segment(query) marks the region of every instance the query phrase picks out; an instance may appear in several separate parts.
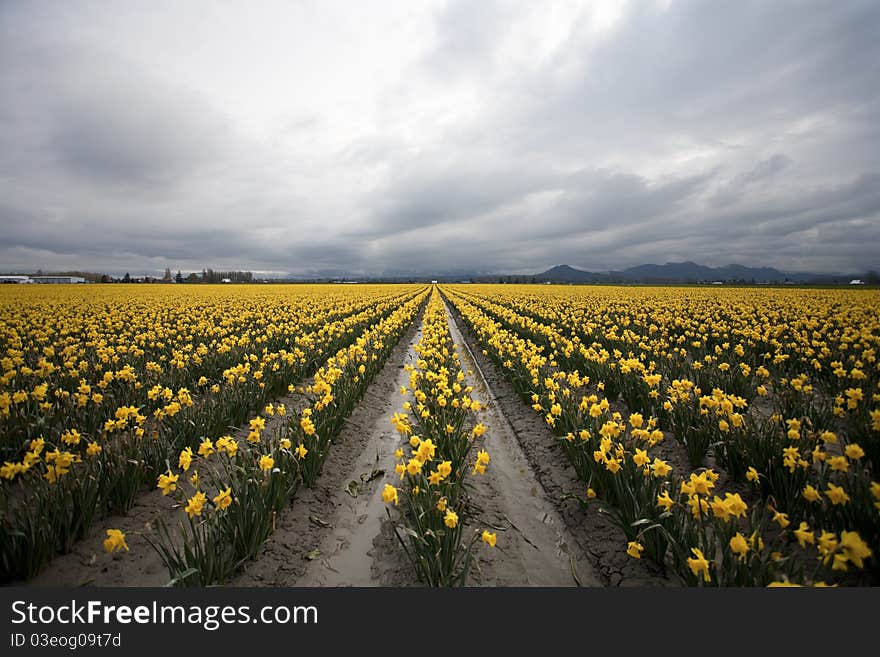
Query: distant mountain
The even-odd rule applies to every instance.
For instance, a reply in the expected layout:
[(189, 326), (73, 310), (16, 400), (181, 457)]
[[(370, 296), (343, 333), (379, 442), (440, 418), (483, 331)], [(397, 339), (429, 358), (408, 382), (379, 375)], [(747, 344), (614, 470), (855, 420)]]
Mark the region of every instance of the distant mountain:
[(667, 263), (663, 265), (648, 264), (629, 268), (620, 272), (612, 272), (612, 275), (619, 275), (626, 280), (656, 282), (699, 282), (732, 281), (778, 283), (788, 280), (800, 282), (813, 278), (814, 274), (787, 274), (773, 268), (762, 267), (756, 268), (735, 264), (713, 268), (687, 261), (679, 263)]
[(622, 271), (610, 272), (615, 276), (632, 281), (669, 282), (696, 282), (716, 279), (718, 275), (714, 269), (691, 262), (683, 262), (681, 263), (667, 263), (663, 265), (647, 264), (632, 267)]
[(609, 282), (610, 278), (608, 274), (603, 274), (579, 270), (566, 265), (558, 265), (545, 272), (535, 275), (536, 282), (567, 282), (586, 283)]
[(654, 264), (644, 264), (622, 270), (597, 273), (576, 269), (567, 265), (558, 265), (544, 272), (527, 277), (538, 282), (575, 283), (704, 283), (719, 282), (758, 283), (843, 283), (860, 276), (851, 274), (825, 275), (810, 273), (786, 273), (773, 268), (763, 267), (751, 267), (735, 264), (714, 268), (687, 261), (678, 263)]
[(736, 264), (732, 264), (725, 267), (716, 268), (716, 275), (722, 277), (722, 280), (747, 280), (754, 279), (757, 281), (764, 281), (783, 282), (787, 279), (793, 281), (804, 281), (815, 277), (815, 274), (790, 273), (785, 273), (773, 268), (762, 267), (758, 268), (753, 268)]

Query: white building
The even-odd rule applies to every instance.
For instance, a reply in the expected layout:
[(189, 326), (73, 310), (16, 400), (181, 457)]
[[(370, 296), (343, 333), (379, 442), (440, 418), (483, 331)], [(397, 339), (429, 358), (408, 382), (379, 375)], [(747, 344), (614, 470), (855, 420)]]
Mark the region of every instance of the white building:
[(85, 278), (73, 276), (34, 276), (30, 278), (33, 283), (48, 284), (72, 284), (77, 283), (81, 284), (86, 282)]
[(865, 283), (860, 279), (854, 279), (850, 281), (849, 285), (864, 285)]
[(0, 283), (29, 283), (34, 282), (28, 276), (10, 275), (0, 275)]

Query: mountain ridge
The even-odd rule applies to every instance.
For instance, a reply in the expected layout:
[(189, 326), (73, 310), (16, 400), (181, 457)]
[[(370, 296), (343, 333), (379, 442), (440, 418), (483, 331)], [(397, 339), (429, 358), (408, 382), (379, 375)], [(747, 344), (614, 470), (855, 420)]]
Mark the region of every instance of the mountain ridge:
[(771, 267), (750, 267), (734, 263), (718, 267), (710, 267), (689, 261), (682, 262), (668, 262), (662, 265), (652, 263), (639, 265), (620, 270), (597, 272), (578, 269), (566, 264), (555, 266), (541, 273), (530, 275), (537, 282), (594, 283), (630, 282), (659, 283), (709, 283), (720, 282), (769, 283), (846, 282), (860, 276), (855, 274), (819, 274), (807, 272), (784, 272)]

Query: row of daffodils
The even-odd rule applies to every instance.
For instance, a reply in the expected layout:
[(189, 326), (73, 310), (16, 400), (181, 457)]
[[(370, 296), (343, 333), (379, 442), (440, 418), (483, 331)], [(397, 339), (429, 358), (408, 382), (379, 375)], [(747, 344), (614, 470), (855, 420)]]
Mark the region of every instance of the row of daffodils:
[[(146, 487), (160, 482), (169, 493), (182, 486), (167, 469), (171, 461), (186, 465), (186, 453), (200, 459), (215, 453), (245, 460), (253, 450), (239, 450), (229, 441), (204, 442), (207, 436), (223, 436), (313, 372), (334, 353), (354, 346), (364, 350), (379, 326), (399, 325), (427, 294), (416, 286), (365, 286), (355, 290), (346, 286), (248, 287), (123, 286), (45, 287), (4, 286), (0, 300), (4, 319), (0, 326), (0, 451), (0, 580), (31, 578), (58, 552), (66, 552), (101, 516), (128, 511)], [(335, 387), (357, 386), (365, 376), (332, 364), (316, 375), (316, 385)], [(218, 495), (203, 493), (188, 505), (192, 511), (208, 506), (238, 512), (231, 496)], [(331, 394), (324, 404), (314, 403), (315, 424), (332, 421), (319, 413), (341, 394)], [(361, 363), (367, 373), (385, 350), (370, 342), (370, 362)], [(278, 499), (291, 493), (293, 481), (273, 485)], [(237, 533), (236, 541), (250, 541), (261, 532)], [(125, 539), (108, 539), (111, 549), (121, 548)], [(206, 469), (205, 478), (220, 477), (220, 470)], [(252, 437), (263, 438), (258, 417)], [(236, 554), (254, 553), (252, 548), (235, 547)], [(283, 462), (287, 455), (261, 454)], [(248, 517), (241, 522), (260, 523), (259, 519)]]
[[(600, 503), (627, 535), (623, 548), (634, 558), (650, 558), (689, 585), (869, 584), (878, 582), (877, 550), (880, 546), (880, 392), (876, 361), (880, 330), (876, 293), (846, 291), (748, 290), (702, 290), (691, 288), (569, 288), (508, 286), (451, 286), (443, 290), (489, 356), (555, 434), (586, 489), (584, 504)], [(660, 443), (671, 438), (679, 443), (691, 468), (680, 473), (657, 455)], [(716, 486), (722, 469), (731, 483), (724, 492)]]
[(179, 454), (177, 465), (158, 477), (157, 485), (164, 494), (176, 496), (184, 512), (176, 526), (157, 523), (158, 540), (151, 541), (168, 568), (172, 583), (206, 585), (225, 582), (248, 560), (255, 558), (266, 539), (274, 529), (276, 515), (293, 499), (301, 485), (313, 485), (331, 448), (332, 442), (368, 386), (424, 304), (427, 293), (423, 292), (407, 301), (386, 318), (365, 330), (351, 345), (341, 349), (318, 370), (310, 384), (300, 388), (309, 403), (300, 411), (287, 414), (288, 409), (269, 404), (263, 411), (268, 415), (282, 415), (286, 421), (273, 433), (265, 431), (265, 418), (261, 415), (250, 420), (247, 436), (241, 441), (230, 435), (203, 439), (195, 453), (188, 447)]
[(496, 534), (474, 526), (477, 522), (467, 491), (467, 477), (484, 474), (491, 458), (485, 449), (479, 449), (474, 457), (475, 441), (485, 433), (485, 427), (475, 415), (484, 408), (472, 395), (472, 386), (467, 386), (457, 350), (451, 339), (446, 311), (439, 293), (434, 289), (426, 310), (421, 339), (415, 348), (418, 359), (415, 365), (405, 366), (410, 374), (409, 386), (401, 389), (401, 394), (408, 397), (401, 412), (392, 416), (392, 423), (407, 443), (395, 453), (397, 463), (394, 481), (385, 485), (382, 497), (386, 503), (402, 548), (406, 553), (420, 581), (429, 586), (464, 585), (471, 566), (474, 546), (479, 540), (494, 548), (496, 544)]

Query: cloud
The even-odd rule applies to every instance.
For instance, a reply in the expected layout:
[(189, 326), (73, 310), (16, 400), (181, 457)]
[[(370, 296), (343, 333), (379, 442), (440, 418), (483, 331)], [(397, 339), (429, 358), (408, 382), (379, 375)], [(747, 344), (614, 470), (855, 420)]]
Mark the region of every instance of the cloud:
[(792, 159), (783, 154), (776, 154), (759, 162), (750, 170), (739, 174), (718, 190), (712, 201), (719, 206), (734, 204), (741, 194), (749, 193), (748, 187), (757, 183), (765, 182), (777, 175), (792, 164)]
[(718, 266), (732, 262), (816, 271), (855, 271), (880, 267), (872, 246), (880, 237), (880, 82), (877, 2), (757, 2), (713, 4), (698, 2), (471, 2), (426, 0), (360, 9), (346, 2), (202, 5), (130, 5), (108, 13), (101, 3), (6, 3), (0, 12), (0, 269), (71, 268), (134, 272), (160, 269), (242, 268), (288, 272), (537, 272), (562, 262), (595, 270), (680, 259)]
[(53, 117), (54, 129), (48, 144), (69, 176), (82, 178), (85, 183), (151, 188), (160, 185), (170, 185), (199, 174), (201, 169), (223, 153), (224, 125), (210, 108), (184, 92), (150, 80), (141, 74), (133, 84), (125, 75), (126, 71), (120, 70), (81, 90), (74, 90), (58, 104)]
[(434, 45), (424, 57), (422, 65), (440, 77), (448, 79), (460, 76), (468, 77), (474, 70), (490, 67), (495, 53), (494, 46), (509, 28), (509, 19), (500, 3), (493, 0), (475, 3), (464, 0), (452, 0), (436, 12), (436, 41)]

